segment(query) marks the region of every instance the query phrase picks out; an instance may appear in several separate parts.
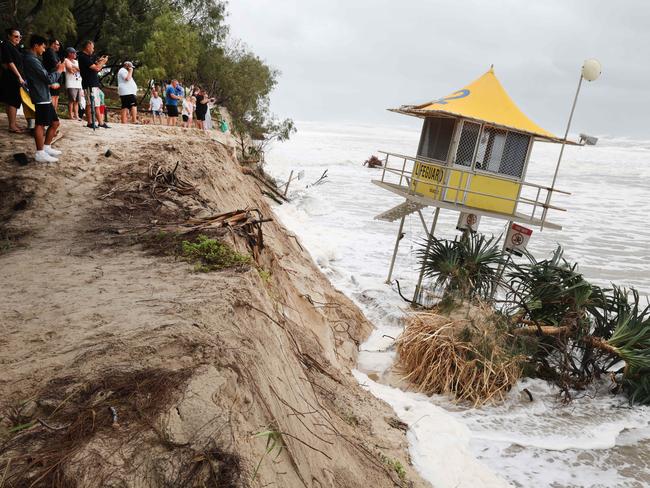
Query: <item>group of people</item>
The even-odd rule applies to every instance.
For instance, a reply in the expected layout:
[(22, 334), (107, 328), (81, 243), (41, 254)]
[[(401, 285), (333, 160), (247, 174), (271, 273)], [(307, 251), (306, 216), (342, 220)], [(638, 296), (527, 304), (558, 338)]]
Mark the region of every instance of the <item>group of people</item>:
[[(109, 59), (105, 56), (98, 59), (94, 55), (94, 45), (92, 41), (84, 42), (79, 53), (73, 48), (66, 49), (66, 56), (62, 61), (59, 57), (61, 43), (55, 39), (48, 40), (37, 34), (32, 35), (25, 51), (20, 51), (22, 36), (18, 29), (8, 29), (7, 39), (0, 47), (2, 70), (0, 80), (2, 100), (6, 106), (10, 132), (16, 134), (27, 133), (32, 128), (36, 146), (35, 160), (39, 162), (57, 162), (62, 152), (51, 147), (51, 143), (59, 127), (57, 111), (62, 81), (65, 82), (70, 118), (79, 119), (85, 104), (84, 89), (88, 91), (94, 111), (86, 110), (88, 126), (109, 128), (104, 119), (103, 103), (98, 74)], [(22, 105), (28, 128), (20, 128), (17, 123), (17, 114)]]
[[(215, 99), (208, 96), (206, 90), (199, 87), (192, 87), (187, 95), (185, 90), (177, 80), (173, 79), (170, 83), (165, 85), (161, 90), (159, 86), (155, 86), (150, 99), (149, 110), (151, 111), (154, 123), (159, 122), (162, 126), (165, 112), (162, 108), (166, 108), (167, 126), (177, 126), (179, 115), (181, 119), (181, 126), (188, 128), (194, 127), (207, 130), (211, 128), (209, 109), (215, 104)], [(162, 91), (164, 98), (159, 95)]]
[[(51, 147), (51, 143), (58, 129), (59, 123), (57, 112), (61, 87), (65, 85), (70, 119), (82, 121), (85, 114), (87, 127), (109, 129), (106, 119), (105, 97), (100, 87), (99, 74), (108, 64), (108, 56), (95, 56), (95, 47), (92, 41), (83, 41), (79, 51), (72, 47), (65, 48), (65, 57), (60, 58), (61, 44), (56, 38), (48, 40), (39, 35), (32, 35), (24, 52), (20, 50), (22, 38), (19, 29), (8, 29), (6, 41), (0, 45), (0, 59), (2, 66), (0, 77), (0, 100), (5, 103), (10, 132), (17, 134), (32, 132), (36, 143), (36, 162), (56, 162), (61, 152)], [(172, 80), (169, 84), (153, 87), (149, 105), (154, 125), (158, 121), (162, 126), (165, 115), (167, 126), (177, 126), (180, 114), (182, 127), (211, 128), (209, 109), (216, 102), (202, 89), (195, 87), (186, 92), (177, 80)], [(117, 73), (118, 94), (121, 102), (120, 119), (122, 123), (138, 123), (137, 85), (133, 76), (134, 64), (126, 60)], [(17, 123), (17, 115), (21, 105), (29, 128), (20, 128)], [(34, 106), (34, 112), (24, 100), (26, 92)]]

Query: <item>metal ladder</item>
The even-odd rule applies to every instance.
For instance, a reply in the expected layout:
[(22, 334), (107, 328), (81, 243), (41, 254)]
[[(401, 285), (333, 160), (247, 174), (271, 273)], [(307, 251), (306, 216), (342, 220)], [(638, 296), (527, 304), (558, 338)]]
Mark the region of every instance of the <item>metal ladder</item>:
[(427, 206), (412, 201), (406, 200), (406, 201), (374, 217), (377, 220), (392, 222), (412, 213), (416, 212), (426, 207)]

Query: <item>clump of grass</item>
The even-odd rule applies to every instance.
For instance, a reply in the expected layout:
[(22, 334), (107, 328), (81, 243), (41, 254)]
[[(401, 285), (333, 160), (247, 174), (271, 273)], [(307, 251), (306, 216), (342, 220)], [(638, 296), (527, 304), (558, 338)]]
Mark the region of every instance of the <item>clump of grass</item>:
[(360, 425), (360, 421), (358, 417), (351, 411), (347, 411), (342, 415), (342, 419), (348, 424), (355, 427)]
[(251, 260), (250, 256), (241, 254), (235, 251), (225, 244), (215, 239), (212, 239), (204, 235), (200, 235), (193, 241), (182, 241), (181, 256), (186, 260), (195, 264), (195, 271), (200, 272), (208, 272), (220, 269), (245, 266), (250, 264)]
[(270, 271), (261, 268), (257, 270), (261, 278), (264, 282), (268, 284), (270, 281), (272, 275)]
[(253, 435), (254, 438), (266, 438), (266, 443), (265, 450), (253, 473), (251, 481), (254, 481), (261, 466), (266, 456), (271, 454), (276, 450), (275, 459), (281, 454), (285, 446), (283, 441), (282, 434), (275, 426), (271, 426), (267, 430), (261, 431)]
[(397, 459), (393, 459), (387, 456), (380, 452), (380, 458), (382, 462), (388, 467), (395, 472), (402, 483), (406, 482), (406, 471), (404, 467), (401, 462)]
[(413, 314), (407, 318), (407, 324), (404, 332), (397, 341), (399, 364), (407, 379), (426, 394), (452, 394), (457, 400), (470, 402), (476, 406), (491, 402), (501, 401), (521, 375), (525, 357), (514, 353), (510, 347), (510, 335), (505, 324), (501, 324), (500, 317), (486, 307), (469, 305), (447, 316), (432, 312), (425, 312)]
[(23, 240), (29, 235), (28, 231), (15, 228), (11, 228), (7, 226), (3, 226), (2, 222), (0, 222), (0, 255), (10, 252), (20, 247), (24, 246)]

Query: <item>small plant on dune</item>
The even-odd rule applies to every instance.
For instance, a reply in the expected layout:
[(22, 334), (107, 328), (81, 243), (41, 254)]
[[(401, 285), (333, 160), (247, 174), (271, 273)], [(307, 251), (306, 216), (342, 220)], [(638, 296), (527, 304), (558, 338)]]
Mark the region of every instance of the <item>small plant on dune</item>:
[(284, 444), (281, 431), (280, 433), (275, 427), (271, 427), (266, 430), (257, 433), (252, 436), (255, 438), (266, 438), (266, 443), (265, 450), (253, 473), (252, 481), (254, 481), (260, 468), (262, 463), (266, 457), (276, 451), (275, 459), (280, 455), (284, 448)]
[(207, 272), (227, 268), (244, 266), (250, 264), (251, 260), (250, 256), (244, 255), (235, 251), (225, 244), (204, 235), (199, 235), (195, 241), (183, 241), (181, 254), (184, 259), (195, 264), (195, 271), (200, 272)]
[(258, 271), (260, 277), (264, 282), (268, 284), (270, 281), (272, 276), (271, 272), (262, 268), (259, 268)]
[(406, 482), (406, 471), (404, 467), (401, 462), (397, 459), (393, 459), (387, 456), (380, 452), (380, 460), (389, 468), (396, 473), (398, 477), (402, 483)]
[(441, 240), (434, 238), (429, 243), (423, 243), (417, 252), (419, 261), (424, 267), (425, 276), (432, 279), (434, 287), (443, 291), (444, 295), (467, 299), (479, 297), (486, 298), (490, 294), (495, 282), (498, 278), (497, 273), (498, 266), (503, 262), (503, 255), (497, 244), (498, 239), (493, 237), (488, 238), (482, 234), (465, 235), (459, 239), (452, 240)]

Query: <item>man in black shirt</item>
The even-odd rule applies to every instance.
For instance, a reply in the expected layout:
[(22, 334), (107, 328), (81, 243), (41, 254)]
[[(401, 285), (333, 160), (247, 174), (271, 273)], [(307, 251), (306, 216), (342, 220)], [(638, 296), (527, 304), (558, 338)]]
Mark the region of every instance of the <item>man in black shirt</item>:
[[(55, 39), (49, 39), (48, 47), (43, 55), (42, 63), (45, 68), (49, 73), (57, 72), (59, 63), (61, 62), (58, 54), (61, 46), (59, 41)], [(59, 78), (50, 89), (50, 93), (52, 98), (52, 104), (57, 111), (60, 88)], [(59, 85), (57, 88), (57, 82)]]
[[(100, 110), (101, 103), (99, 93), (100, 86), (98, 74), (104, 67), (108, 60), (108, 56), (104, 56), (97, 58), (94, 54), (94, 43), (91, 41), (85, 41), (82, 45), (78, 57), (80, 72), (82, 79), (82, 87), (88, 90), (88, 101), (92, 103), (95, 108), (95, 114), (99, 127), (110, 128), (105, 122), (102, 114)], [(87, 115), (88, 127), (93, 128), (91, 111), (88, 108)]]
[(18, 29), (7, 29), (8, 39), (3, 42), (0, 46), (0, 53), (2, 68), (0, 78), (1, 91), (0, 89), (1, 100), (6, 104), (6, 108), (9, 124), (9, 131), (13, 133), (24, 133), (27, 129), (22, 129), (17, 126), (16, 119), (17, 109), (21, 107), (20, 86), (25, 83), (22, 73), (22, 57), (19, 49), (19, 45), (22, 37)]

